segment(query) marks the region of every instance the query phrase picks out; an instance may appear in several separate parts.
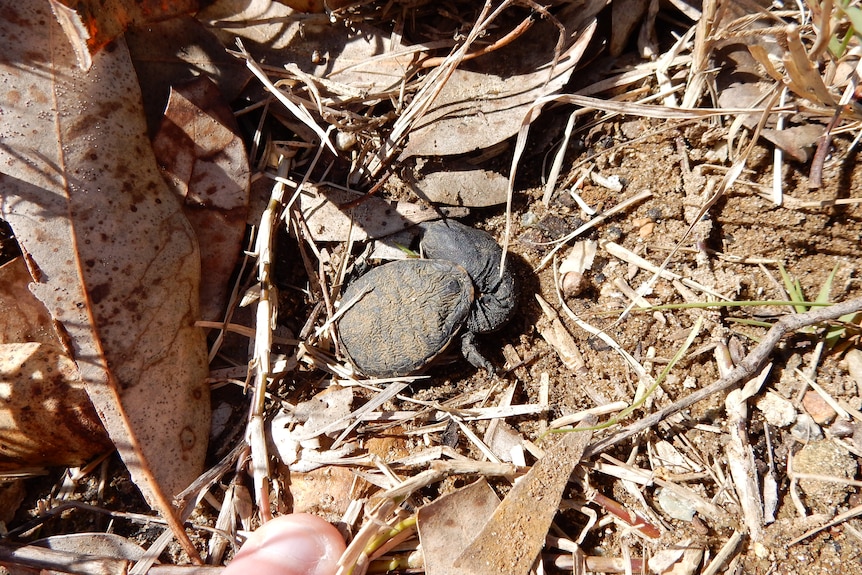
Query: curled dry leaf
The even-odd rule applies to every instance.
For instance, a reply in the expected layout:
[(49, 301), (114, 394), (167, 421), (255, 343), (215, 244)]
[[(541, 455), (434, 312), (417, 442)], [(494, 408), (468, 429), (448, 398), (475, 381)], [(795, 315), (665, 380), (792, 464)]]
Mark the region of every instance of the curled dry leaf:
[(201, 285), (201, 318), (216, 321), (223, 316), (230, 287), (229, 282), (242, 248), (249, 198), (249, 168), (245, 148), (238, 134), (238, 127), (229, 106), (223, 101), (215, 84), (205, 77), (200, 77), (172, 90), (165, 116), (153, 142), (153, 149), (167, 181), (182, 203), (184, 213), (193, 226), (201, 248), (201, 265), (204, 275)]
[(122, 34), (131, 25), (135, 24), (139, 25), (162, 20), (181, 14), (190, 13), (198, 9), (198, 0), (172, 0), (168, 2), (161, 0), (49, 0), (55, 15), (76, 54), (80, 67), (86, 71), (92, 63), (92, 56)]
[(24, 343), (0, 344), (0, 431), (4, 440), (0, 443), (0, 471), (11, 471), (24, 466), (78, 466), (97, 455), (111, 450), (111, 444), (85, 391), (74, 362), (66, 356), (60, 348), (47, 344), (32, 342)]
[(138, 486), (152, 506), (164, 513), (189, 554), (197, 555), (175, 518), (167, 497), (186, 487), (201, 472), (208, 434), (209, 406), (205, 338), (194, 324), (198, 314), (199, 254), (193, 232), (159, 172), (149, 143), (141, 109), (140, 93), (124, 43), (94, 55), (92, 68), (86, 74), (77, 67), (74, 53), (51, 15), (47, 1), (22, 2), (4, 1), (2, 8), (6, 17), (0, 20), (0, 36), (17, 40), (7, 43), (0, 69), (0, 100), (2, 107), (0, 158), (0, 215), (9, 222), (27, 257), (34, 280), (30, 287), (68, 337), (66, 352), (76, 363), (88, 394)]

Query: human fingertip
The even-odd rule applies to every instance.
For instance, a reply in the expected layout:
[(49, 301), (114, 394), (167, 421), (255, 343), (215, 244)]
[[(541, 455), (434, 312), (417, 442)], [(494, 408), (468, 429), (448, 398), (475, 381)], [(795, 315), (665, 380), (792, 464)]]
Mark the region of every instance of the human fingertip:
[(234, 558), (224, 570), (222, 575), (237, 575), (251, 573), (255, 575), (334, 575), (337, 570), (337, 563), (346, 546), (342, 537), (336, 528), (321, 518), (310, 514), (298, 513), (283, 516), (273, 519), (251, 534)]

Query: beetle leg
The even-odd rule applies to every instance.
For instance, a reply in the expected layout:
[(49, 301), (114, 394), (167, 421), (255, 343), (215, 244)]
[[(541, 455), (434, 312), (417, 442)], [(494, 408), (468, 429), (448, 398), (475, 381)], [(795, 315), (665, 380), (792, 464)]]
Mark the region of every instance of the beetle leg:
[(492, 363), (482, 355), (477, 346), (476, 337), (473, 332), (467, 331), (461, 337), (461, 353), (471, 364), (478, 368), (487, 370), (489, 376), (494, 376), (496, 372)]

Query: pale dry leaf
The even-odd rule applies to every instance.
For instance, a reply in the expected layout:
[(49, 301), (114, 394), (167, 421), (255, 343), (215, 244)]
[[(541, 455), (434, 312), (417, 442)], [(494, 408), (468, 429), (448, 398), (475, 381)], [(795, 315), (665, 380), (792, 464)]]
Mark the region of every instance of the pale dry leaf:
[[(364, 240), (370, 238), (380, 238), (400, 231), (414, 224), (439, 218), (440, 214), (437, 210), (414, 203), (401, 201), (391, 202), (373, 196), (369, 197), (354, 207), (343, 207), (358, 199), (361, 195), (322, 184), (305, 186), (299, 197), (300, 210), (305, 219), (313, 239), (317, 241), (347, 241), (349, 233), (354, 241)], [(461, 212), (447, 211), (447, 215), (456, 216)]]
[(222, 318), (231, 287), (230, 280), (242, 250), (249, 200), (249, 169), (246, 150), (238, 133), (239, 129), (227, 103), (223, 101), (217, 87), (205, 76), (173, 88), (160, 128), (153, 141), (153, 148), (160, 167), (169, 185), (182, 202), (183, 210), (193, 227), (201, 248), (201, 265), (203, 276), (200, 294), (202, 319), (214, 321)]
[(143, 557), (145, 552), (141, 546), (130, 540), (117, 534), (96, 532), (85, 532), (51, 536), (33, 541), (32, 545), (84, 555), (107, 557), (137, 561)]
[[(520, 575), (529, 571), (544, 543), (554, 516), (559, 509), (560, 502), (571, 473), (580, 461), (592, 435), (591, 431), (576, 428), (545, 448), (544, 455), (520, 481), (516, 483), (482, 528), (479, 534), (454, 562), (454, 566), (472, 575)], [(591, 415), (584, 419), (585, 426), (595, 425), (596, 417)]]
[(413, 192), (421, 199), (438, 204), (473, 207), (486, 207), (506, 203), (508, 179), (495, 171), (476, 168), (466, 169), (455, 169), (448, 166), (441, 170), (428, 173), (422, 175), (414, 181), (408, 183)]
[(68, 336), (68, 353), (76, 362), (89, 396), (137, 484), (149, 502), (170, 520), (188, 553), (197, 554), (175, 520), (167, 498), (190, 484), (202, 469), (209, 429), (209, 400), (205, 340), (196, 326), (199, 255), (193, 232), (158, 170), (146, 135), (139, 90), (124, 43), (95, 54), (89, 73), (81, 72), (63, 32), (51, 17), (48, 2), (17, 3), (5, 0), (2, 7), (8, 17), (0, 21), (0, 36), (17, 40), (8, 43), (0, 67), (2, 112), (0, 155), (0, 213), (9, 223), (36, 271), (31, 288)]
[(559, 266), (559, 274), (563, 275), (567, 273), (583, 273), (591, 269), (594, 261), (597, 249), (597, 243), (592, 240), (584, 240), (575, 243), (568, 255), (562, 260)]
[(184, 16), (146, 26), (127, 30), (125, 37), (141, 87), (150, 134), (153, 135), (160, 124), (168, 101), (171, 87), (201, 76), (207, 77), (216, 84), (225, 101), (232, 102), (237, 98), (252, 76), (242, 61), (229, 54), (220, 40), (198, 20), (189, 16)]
[(548, 18), (535, 23), (529, 31), (505, 48), (479, 58), (453, 73), (430, 109), (410, 132), (408, 141), (401, 155), (400, 160), (413, 156), (436, 156), (468, 153), (493, 146), (517, 133), (528, 110), (537, 99), (556, 92), (567, 82), (580, 59), (594, 30), (594, 14), (604, 3), (590, 2), (588, 7), (578, 3), (564, 9), (557, 16), (565, 29), (566, 42), (558, 61), (554, 62), (556, 44), (561, 32)]

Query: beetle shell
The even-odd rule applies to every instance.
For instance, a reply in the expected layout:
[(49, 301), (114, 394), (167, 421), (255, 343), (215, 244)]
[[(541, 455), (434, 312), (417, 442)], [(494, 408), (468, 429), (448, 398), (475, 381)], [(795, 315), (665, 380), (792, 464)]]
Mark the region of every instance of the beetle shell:
[(341, 300), (343, 306), (358, 298), (337, 322), (343, 350), (355, 367), (364, 374), (373, 377), (389, 377), (411, 375), (420, 372), (449, 345), (466, 321), (474, 300), (474, 289), (470, 276), (464, 268), (451, 261), (408, 259), (388, 263), (372, 269), (349, 285)]

